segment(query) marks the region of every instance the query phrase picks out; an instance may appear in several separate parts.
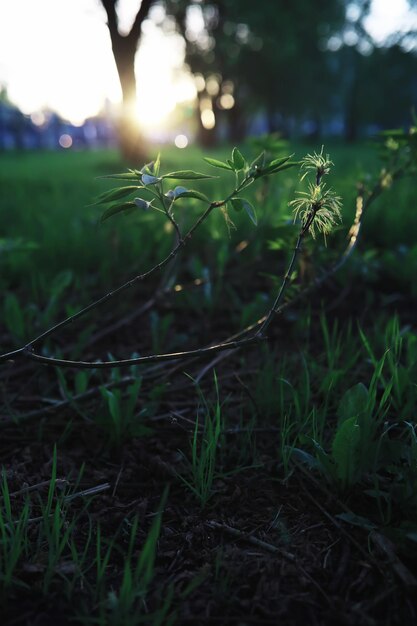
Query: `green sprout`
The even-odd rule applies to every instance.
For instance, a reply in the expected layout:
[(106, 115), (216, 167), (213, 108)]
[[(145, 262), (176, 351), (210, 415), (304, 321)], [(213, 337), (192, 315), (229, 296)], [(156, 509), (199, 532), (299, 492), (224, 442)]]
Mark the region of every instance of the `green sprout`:
[(301, 178), (302, 181), (309, 172), (313, 170), (316, 175), (316, 182), (319, 186), (322, 177), (330, 172), (331, 167), (335, 164), (330, 160), (329, 154), (324, 155), (323, 152), (324, 146), (322, 146), (320, 153), (307, 154), (302, 160), (301, 168), (304, 172)]
[[(330, 188), (326, 190), (324, 184), (318, 185), (309, 183), (307, 191), (296, 192), (301, 196), (290, 202), (289, 205), (293, 207), (295, 220), (299, 219), (304, 226), (310, 222), (309, 229), (314, 239), (317, 231), (325, 235), (330, 233), (334, 225), (341, 221), (341, 198)], [(310, 219), (314, 214), (314, 220)]]

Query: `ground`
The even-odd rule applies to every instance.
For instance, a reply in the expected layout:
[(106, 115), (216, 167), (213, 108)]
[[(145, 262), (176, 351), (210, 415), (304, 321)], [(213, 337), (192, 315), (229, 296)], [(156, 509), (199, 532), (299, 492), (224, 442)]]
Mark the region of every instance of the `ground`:
[[(417, 364), (412, 216), (407, 218), (413, 186), (405, 182), (369, 215), (359, 251), (339, 273), (287, 309), (273, 322), (266, 343), (199, 359), (135, 366), (113, 371), (60, 370), (17, 358), (0, 369), (2, 396), (0, 449), (3, 469), (0, 527), (0, 590), (4, 624), (278, 624), (410, 624), (416, 621), (417, 448), (414, 424)], [(98, 207), (85, 207), (97, 193), (95, 177), (123, 169), (113, 153), (46, 156), (3, 157), (6, 195), (0, 213), (10, 216), (3, 251), (2, 348), (10, 350), (118, 284), (168, 251), (171, 235), (145, 215), (145, 221), (114, 218), (97, 230)], [(170, 274), (140, 285), (45, 343), (44, 354), (92, 360), (188, 349), (223, 340), (262, 316), (284, 273), (294, 227), (286, 225), (287, 202), (298, 188), (297, 176), (288, 176), (253, 196), (260, 218), (257, 230), (241, 214), (232, 215), (238, 229), (229, 233), (221, 215), (188, 245)], [(333, 186), (345, 197), (344, 227), (328, 242), (307, 242), (291, 298), (338, 258), (351, 217), (356, 181), (364, 167), (370, 168), (368, 148), (335, 149), (333, 159), (340, 168)], [(220, 198), (226, 183), (221, 180), (215, 190)], [(399, 202), (395, 214), (390, 213), (393, 197)]]

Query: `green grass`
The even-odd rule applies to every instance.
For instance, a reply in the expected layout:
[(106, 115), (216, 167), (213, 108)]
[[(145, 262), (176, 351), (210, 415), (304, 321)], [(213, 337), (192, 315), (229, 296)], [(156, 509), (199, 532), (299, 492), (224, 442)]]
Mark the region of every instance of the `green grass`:
[[(46, 490), (11, 490), (12, 470), (2, 470), (0, 511), (0, 598), (13, 617), (19, 593), (28, 598), (33, 583), (40, 603), (50, 596), (59, 599), (69, 618), (85, 624), (175, 624), (183, 603), (196, 596), (207, 578), (217, 598), (226, 598), (237, 584), (221, 557), (223, 548), (213, 554), (205, 548), (202, 573), (192, 565), (186, 585), (157, 565), (159, 545), (168, 539), (175, 509), (197, 526), (209, 515), (221, 517), (233, 484), (238, 489), (243, 469), (291, 489), (293, 477), (309, 473), (344, 506), (331, 514), (350, 529), (358, 528), (367, 551), (367, 532), (375, 528), (393, 541), (402, 559), (417, 553), (417, 440), (415, 414), (417, 399), (417, 342), (413, 314), (417, 292), (417, 216), (413, 180), (405, 180), (386, 192), (365, 215), (361, 248), (327, 289), (291, 309), (273, 324), (271, 342), (253, 350), (211, 364), (218, 376), (205, 372), (205, 362), (180, 367), (180, 383), (175, 369), (130, 368), (124, 379), (119, 372), (34, 370), (33, 378), (1, 378), (2, 414), (15, 422), (12, 439), (3, 446), (18, 456), (26, 442), (66, 447), (66, 458), (84, 459), (80, 471), (64, 477), (56, 446), (51, 458), (50, 477)], [(101, 210), (91, 202), (116, 181), (96, 178), (126, 169), (115, 152), (0, 154), (1, 207), (0, 282), (4, 297), (0, 306), (1, 340), (5, 352), (159, 261), (173, 246), (174, 234), (157, 214), (120, 215), (99, 225)], [(117, 330), (116, 339), (89, 343), (97, 332), (140, 307), (157, 286), (153, 279), (65, 331), (57, 341), (45, 343), (44, 353), (82, 358), (86, 349), (92, 360), (198, 347), (228, 335), (255, 321), (263, 314), (284, 270), (296, 230), (290, 222), (288, 203), (300, 187), (296, 169), (249, 188), (248, 197), (258, 211), (257, 229), (243, 211), (229, 213), (236, 229), (219, 214), (213, 214), (182, 252), (168, 281), (171, 290), (132, 324)], [(329, 184), (344, 200), (343, 224), (325, 246), (321, 240), (307, 241), (298, 280), (307, 282), (338, 257), (354, 212), (356, 184), (379, 170), (372, 145), (326, 145), (336, 165)], [(95, 463), (101, 476), (121, 470), (112, 486), (116, 494), (123, 469), (149, 448), (158, 459), (165, 447), (169, 463), (156, 465), (169, 473), (174, 486), (168, 495), (159, 476), (140, 486), (153, 506), (146, 516), (137, 515), (129, 502), (108, 501), (83, 489), (83, 467)], [(222, 199), (234, 184), (233, 177), (204, 163), (200, 151), (162, 151), (163, 170), (190, 168), (220, 175), (214, 182), (203, 181), (197, 187), (212, 199)], [(202, 210), (197, 200), (183, 204), (177, 220), (188, 226)], [(159, 442), (159, 429), (168, 417), (184, 428)], [(313, 147), (288, 145), (284, 151), (300, 158)], [(291, 542), (285, 520), (278, 525), (271, 518), (269, 528), (282, 528), (280, 541)], [(65, 408), (50, 419), (41, 409), (61, 401)], [(125, 482), (139, 481), (133, 468)], [(226, 148), (209, 155), (226, 159)], [(35, 399), (33, 406), (23, 403), (26, 394)], [(167, 552), (174, 561), (177, 557), (171, 545)], [(34, 409), (37, 418), (24, 419)], [(97, 391), (86, 403), (89, 390)], [(184, 383), (183, 370), (191, 373)]]

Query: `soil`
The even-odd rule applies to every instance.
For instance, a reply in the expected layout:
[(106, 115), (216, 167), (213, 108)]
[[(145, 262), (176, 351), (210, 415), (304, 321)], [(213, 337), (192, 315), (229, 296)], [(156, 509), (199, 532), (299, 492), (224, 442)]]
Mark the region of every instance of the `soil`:
[[(400, 575), (395, 561), (369, 532), (348, 525), (337, 519), (344, 507), (334, 490), (315, 474), (295, 465), (286, 479), (278, 462), (277, 434), (273, 422), (260, 418), (252, 435), (253, 448), (247, 445), (248, 418), (256, 410), (250, 392), (251, 372), (256, 371), (263, 356), (258, 347), (248, 348), (243, 355), (232, 351), (216, 358), (215, 367), (227, 416), (227, 432), (222, 440), (221, 452), (223, 475), (215, 480), (212, 497), (204, 509), (176, 476), (185, 469), (181, 451), (188, 456), (199, 401), (197, 392), (184, 372), (199, 380), (202, 391), (209, 397), (213, 392), (212, 364), (209, 359), (153, 366), (145, 373), (138, 409), (142, 408), (155, 386), (166, 385), (162, 401), (147, 421), (153, 433), (128, 439), (120, 448), (110, 447), (105, 432), (65, 403), (56, 410), (51, 410), (47, 400), (59, 394), (54, 370), (36, 364), (16, 362), (0, 373), (4, 397), (16, 413), (33, 415), (19, 425), (10, 424), (10, 412), (1, 423), (0, 455), (12, 492), (50, 480), (54, 443), (58, 450), (58, 478), (74, 486), (84, 463), (85, 468), (77, 490), (102, 487), (77, 525), (74, 538), (81, 550), (92, 522), (101, 526), (103, 536), (117, 537), (122, 550), (107, 571), (109, 588), (119, 586), (124, 568), (123, 549), (127, 546), (132, 518), (139, 516), (139, 529), (135, 550), (138, 555), (156, 512), (165, 486), (169, 484), (169, 494), (164, 507), (153, 582), (146, 606), (150, 613), (160, 605), (161, 590), (174, 589), (171, 614), (175, 614), (177, 624), (251, 625), (278, 624), (401, 626), (417, 623), (417, 597), (411, 574), (417, 575), (416, 563), (401, 557), (407, 575)], [(41, 592), (43, 563), (23, 563), (20, 576), (31, 588), (17, 591), (4, 604), (1, 624), (41, 626), (72, 623), (72, 601), (65, 598), (59, 575), (46, 598)], [(138, 342), (138, 319), (127, 323), (117, 334), (117, 352), (110, 336), (91, 348), (91, 354), (126, 353), (125, 348)], [(291, 348), (287, 328), (292, 323), (289, 318), (271, 332), (271, 349)], [(79, 404), (88, 416), (100, 410), (99, 393)], [(210, 336), (226, 336), (221, 315)], [(196, 323), (196, 339), (207, 340), (207, 329)], [(86, 504), (81, 496), (70, 505), (75, 513)], [(86, 591), (76, 588), (77, 603), (82, 601)], [(90, 387), (98, 387), (101, 379), (91, 378)], [(360, 494), (350, 493), (347, 499), (360, 501)], [(195, 325), (184, 318), (183, 329)], [(47, 492), (47, 486), (37, 490), (43, 498)], [(71, 572), (71, 560), (61, 566)], [(232, 473), (239, 464), (247, 469)], [(317, 295), (317, 311), (322, 298)]]

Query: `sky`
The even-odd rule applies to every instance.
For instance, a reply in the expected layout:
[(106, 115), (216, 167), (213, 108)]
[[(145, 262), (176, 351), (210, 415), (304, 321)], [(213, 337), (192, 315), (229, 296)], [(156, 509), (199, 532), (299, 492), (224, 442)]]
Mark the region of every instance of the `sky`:
[[(98, 0), (0, 0), (0, 84), (7, 87), (9, 98), (26, 113), (38, 111), (46, 107), (57, 111), (65, 118), (80, 124), (85, 118), (98, 112), (106, 99), (116, 103), (121, 100), (121, 92), (111, 48), (105, 13)], [(138, 117), (148, 125), (156, 124), (174, 109), (176, 102), (193, 99), (195, 95), (194, 83), (182, 68), (184, 57), (184, 43), (178, 35), (167, 36), (149, 19), (143, 26), (143, 41), (136, 58), (136, 70), (138, 82)], [(120, 28), (125, 30), (131, 23), (139, 2), (135, 0), (125, 0), (120, 3), (122, 9), (121, 13)]]
[[(0, 85), (6, 86), (11, 100), (28, 114), (47, 108), (55, 110), (71, 122), (78, 123), (101, 110), (105, 99), (116, 104), (122, 98), (111, 47), (105, 13), (99, 0), (0, 0)], [(195, 97), (194, 83), (183, 68), (184, 44), (179, 35), (162, 33), (153, 20), (147, 20), (143, 26), (143, 38), (136, 60), (136, 70), (138, 86), (138, 120), (145, 126), (155, 127), (165, 120), (178, 102), (189, 101)], [(381, 42), (394, 30), (409, 22), (406, 0), (373, 0), (372, 12), (366, 26), (374, 38)], [(129, 28), (140, 0), (119, 0), (120, 28), (125, 31)], [(156, 21), (162, 16), (156, 7), (153, 16)]]

